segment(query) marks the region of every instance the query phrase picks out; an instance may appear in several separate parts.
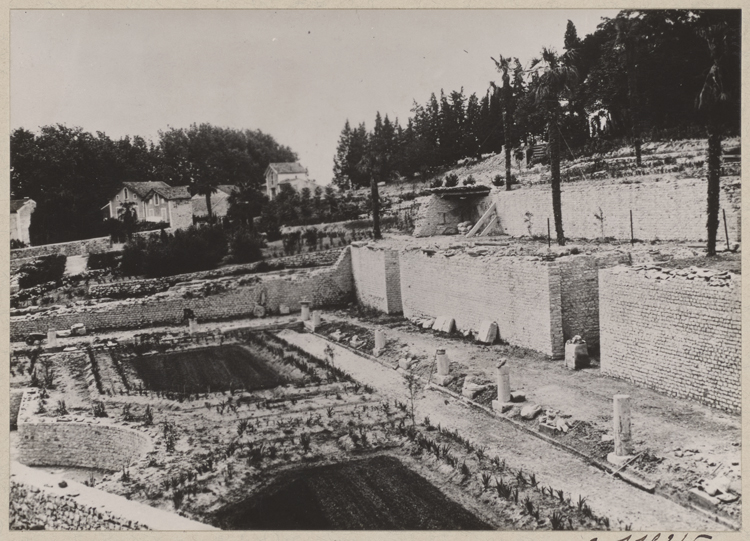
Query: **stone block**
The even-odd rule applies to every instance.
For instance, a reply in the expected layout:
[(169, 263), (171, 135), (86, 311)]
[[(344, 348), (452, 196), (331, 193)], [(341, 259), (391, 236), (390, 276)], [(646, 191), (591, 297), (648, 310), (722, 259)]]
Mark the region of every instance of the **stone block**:
[(587, 343), (571, 343), (565, 345), (565, 366), (570, 370), (576, 370), (590, 366), (590, 360), (588, 354)]
[(465, 380), (464, 384), (462, 388), (462, 396), (472, 399), (476, 397), (480, 393), (488, 387), (487, 385), (480, 385), (470, 381)]
[(445, 333), (449, 334), (455, 331), (455, 319), (449, 316), (439, 316), (435, 321), (432, 328), (436, 331)]
[(607, 454), (607, 461), (615, 466), (620, 467), (630, 460), (635, 457), (632, 455), (624, 455), (622, 456), (618, 455), (614, 452)]
[(708, 510), (715, 511), (717, 506), (720, 504), (720, 500), (709, 495), (701, 490), (696, 488), (689, 489), (688, 497), (691, 502), (703, 508)]
[(435, 384), (442, 386), (445, 386), (454, 380), (454, 376), (450, 375), (435, 375), (433, 377)]
[(536, 404), (530, 404), (523, 407), (520, 412), (522, 418), (529, 420), (533, 419), (540, 413), (542, 409), (540, 405)]
[(290, 314), (290, 309), (288, 305), (284, 304), (280, 304), (279, 307), (279, 313), (282, 315), (286, 315)]
[(498, 327), (496, 323), (492, 321), (487, 320), (483, 320), (480, 325), (476, 339), (477, 341), (482, 343), (491, 344), (495, 342), (497, 337), (498, 331)]
[(501, 402), (498, 400), (492, 400), (492, 409), (497, 412), (501, 413), (505, 413), (513, 408), (514, 404), (511, 402)]
[(512, 402), (520, 403), (521, 402), (525, 402), (526, 398), (525, 393), (517, 391), (510, 393), (511, 401)]
[(398, 366), (401, 368), (405, 370), (409, 370), (414, 363), (414, 361), (406, 358), (399, 359)]

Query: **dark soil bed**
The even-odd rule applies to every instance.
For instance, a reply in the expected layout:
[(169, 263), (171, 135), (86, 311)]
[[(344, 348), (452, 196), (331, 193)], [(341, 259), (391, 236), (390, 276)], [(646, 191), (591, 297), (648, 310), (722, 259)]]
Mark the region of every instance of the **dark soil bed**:
[(264, 490), (244, 501), (225, 507), (214, 516), (214, 523), (224, 529), (235, 530), (470, 530), (491, 529), (490, 526), (461, 506), (445, 497), (439, 489), (392, 457), (379, 456), (366, 460), (315, 467), (286, 474)]
[(201, 348), (166, 354), (129, 359), (146, 389), (156, 391), (199, 393), (233, 390), (255, 390), (272, 388), (287, 382), (266, 360), (237, 344), (231, 344), (215, 347)]

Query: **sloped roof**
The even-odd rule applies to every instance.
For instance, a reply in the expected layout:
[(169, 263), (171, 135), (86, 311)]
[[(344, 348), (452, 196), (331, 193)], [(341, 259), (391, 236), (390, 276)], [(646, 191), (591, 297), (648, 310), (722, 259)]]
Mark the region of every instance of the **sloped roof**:
[(296, 162), (286, 162), (282, 163), (270, 163), (268, 167), (274, 170), (276, 173), (281, 174), (306, 173), (308, 171), (300, 163)]
[(172, 189), (169, 185), (162, 181), (148, 182), (135, 182), (127, 181), (123, 183), (123, 187), (127, 187), (129, 189), (141, 198), (144, 198), (150, 191), (158, 188), (165, 189)]
[[(211, 200), (212, 206), (212, 213), (216, 216), (224, 216), (227, 214), (229, 207), (228, 197), (220, 198), (216, 198), (212, 196)], [(204, 196), (194, 197), (191, 202), (194, 216), (208, 216), (206, 201)]]
[(33, 201), (27, 197), (22, 199), (10, 199), (10, 214), (16, 213), (20, 209), (26, 204)]
[(238, 186), (234, 185), (219, 185), (218, 187), (217, 185), (217, 190), (221, 191), (229, 195), (238, 190)]
[(187, 187), (188, 186), (183, 186), (171, 187), (163, 183), (163, 186), (156, 186), (149, 191), (144, 198), (148, 198), (152, 192), (155, 193), (168, 200), (190, 199), (192, 197)]

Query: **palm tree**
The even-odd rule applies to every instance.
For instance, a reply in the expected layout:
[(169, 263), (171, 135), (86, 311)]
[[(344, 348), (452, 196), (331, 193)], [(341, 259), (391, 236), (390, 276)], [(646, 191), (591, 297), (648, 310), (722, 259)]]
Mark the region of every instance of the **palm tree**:
[(642, 166), (641, 147), (640, 104), (638, 90), (636, 51), (638, 35), (640, 30), (636, 19), (618, 17), (615, 21), (617, 33), (615, 44), (620, 48), (627, 77), (632, 139), (636, 156), (636, 167)]
[(543, 48), (540, 58), (532, 60), (530, 71), (532, 73), (535, 99), (545, 110), (548, 122), (550, 162), (551, 181), (553, 210), (557, 243), (562, 247), (565, 243), (562, 221), (560, 165), (560, 141), (559, 120), (561, 112), (560, 100), (565, 97), (577, 80), (577, 71), (571, 62), (573, 58), (573, 52), (569, 51), (563, 55), (558, 55), (554, 50)]
[(721, 160), (721, 119), (723, 106), (728, 100), (728, 95), (724, 89), (723, 80), (722, 63), (728, 51), (729, 32), (727, 23), (719, 23), (698, 30), (699, 35), (705, 39), (710, 53), (712, 64), (708, 71), (707, 75), (697, 101), (698, 108), (706, 113), (706, 122), (708, 137), (708, 157), (707, 161), (708, 173), (707, 216), (707, 255), (716, 256), (716, 244), (717, 232), (719, 225)]
[[(502, 91), (503, 110), (502, 114), (503, 118), (504, 144), (506, 175), (506, 190), (511, 190), (512, 175), (511, 174), (511, 156), (512, 134), (512, 92), (509, 73), (511, 58), (500, 55), (498, 60), (492, 59), (495, 63), (498, 71), (502, 73), (503, 86)], [(492, 87), (496, 88), (493, 81)]]

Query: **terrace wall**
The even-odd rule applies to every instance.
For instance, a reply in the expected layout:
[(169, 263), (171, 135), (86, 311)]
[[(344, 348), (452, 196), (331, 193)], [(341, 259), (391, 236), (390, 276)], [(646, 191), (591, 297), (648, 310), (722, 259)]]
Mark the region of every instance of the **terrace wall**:
[(477, 329), (483, 319), (497, 322), (501, 339), (513, 344), (533, 349), (554, 357), (564, 355), (561, 297), (560, 270), (557, 265), (525, 258), (490, 256), (476, 257), (466, 254), (456, 254), (451, 257), (438, 253), (431, 256), (419, 250), (408, 250), (400, 253), (401, 292), (405, 318), (453, 316), (459, 329)]
[(666, 277), (660, 272), (637, 271), (623, 267), (601, 271), (599, 283), (601, 340), (601, 372), (677, 397), (691, 399), (729, 412), (739, 412), (741, 397), (741, 290), (739, 276), (723, 282), (727, 285), (718, 286), (700, 277), (689, 278), (681, 276)]
[(162, 293), (149, 297), (77, 307), (68, 312), (52, 311), (25, 316), (12, 317), (10, 324), (11, 341), (19, 341), (32, 332), (47, 332), (48, 328), (65, 329), (76, 323), (83, 323), (89, 331), (142, 328), (160, 325), (174, 325), (182, 322), (184, 308), (193, 309), (199, 321), (212, 321), (252, 316), (257, 305), (261, 305), (273, 313), (278, 313), (280, 304), (286, 304), (293, 311), (300, 310), (300, 300), (309, 299), (314, 307), (336, 306), (351, 301), (353, 293), (351, 253), (347, 247), (333, 266), (310, 271), (271, 273), (250, 277), (251, 285), (241, 286), (217, 294), (194, 298), (177, 297)]
[[(683, 240), (700, 241), (706, 238), (706, 183), (700, 179), (670, 179), (658, 181), (645, 181), (631, 184), (582, 182), (562, 184), (563, 227), (567, 238), (598, 238), (602, 236), (601, 222), (594, 215), (604, 213), (603, 236), (630, 239), (630, 213), (632, 209), (635, 238), (643, 240)], [(547, 218), (555, 229), (549, 185), (536, 187), (524, 187), (513, 191), (498, 190), (490, 196), (496, 202), (502, 230), (506, 234), (519, 237), (530, 234), (547, 236)], [(726, 212), (730, 243), (740, 242), (740, 187), (727, 180), (723, 184), (720, 205)], [(533, 215), (527, 220), (526, 212)]]
[(399, 262), (399, 255), (397, 251), (379, 248), (375, 246), (364, 246), (352, 245), (352, 264), (354, 287), (356, 293), (357, 301), (365, 306), (379, 310), (386, 313), (400, 313), (404, 310), (402, 306)]

